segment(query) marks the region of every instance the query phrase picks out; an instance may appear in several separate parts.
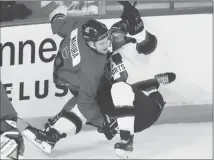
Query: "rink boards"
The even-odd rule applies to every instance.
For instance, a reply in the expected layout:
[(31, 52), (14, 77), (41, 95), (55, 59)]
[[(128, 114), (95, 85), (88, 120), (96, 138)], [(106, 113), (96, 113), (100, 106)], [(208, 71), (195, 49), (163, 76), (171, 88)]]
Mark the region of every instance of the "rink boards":
[[(172, 16), (146, 17), (143, 18), (146, 28), (151, 32), (157, 36), (159, 44), (154, 54), (150, 55), (151, 69), (157, 68), (157, 72), (175, 72), (177, 76), (176, 82), (171, 84), (166, 87), (160, 88), (167, 103), (166, 107), (171, 108), (180, 106), (184, 109), (188, 110), (186, 105), (193, 105), (192, 109), (194, 110), (194, 105), (198, 106), (208, 114), (212, 106), (208, 106), (203, 104), (212, 104), (212, 19), (212, 15), (205, 15)], [(50, 24), (39, 24), (37, 25), (32, 25), (8, 27), (1, 28), (0, 60), (1, 72), (1, 79), (7, 91), (8, 95), (21, 117), (26, 118), (32, 118), (48, 116), (52, 115), (58, 112), (71, 96), (71, 95), (65, 87), (56, 88), (52, 81), (53, 61), (57, 52), (61, 39), (57, 36), (52, 35)], [(119, 19), (105, 19), (101, 20), (109, 27)], [(200, 114), (200, 109), (195, 108)]]

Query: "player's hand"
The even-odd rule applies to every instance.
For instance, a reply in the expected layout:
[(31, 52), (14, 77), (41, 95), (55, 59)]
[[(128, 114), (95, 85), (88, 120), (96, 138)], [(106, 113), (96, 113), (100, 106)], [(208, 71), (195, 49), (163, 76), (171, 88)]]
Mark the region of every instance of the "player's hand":
[(144, 29), (144, 25), (139, 12), (135, 7), (136, 6), (131, 5), (129, 2), (125, 2), (121, 1), (123, 2), (122, 4), (124, 7), (123, 14), (122, 12), (121, 19), (123, 20), (127, 20), (129, 24), (129, 28), (128, 31), (130, 35), (135, 35), (142, 31)]
[(138, 11), (135, 7), (136, 6), (131, 5), (131, 3), (126, 1), (125, 2), (121, 1), (123, 2), (120, 1), (120, 5), (121, 4), (124, 6), (122, 16), (121, 14), (121, 19), (123, 20), (127, 20), (131, 22), (131, 20), (137, 18), (135, 17), (140, 17), (140, 15)]
[(18, 130), (19, 129), (14, 128), (1, 134), (1, 159), (23, 159), (25, 147), (24, 144), (24, 140), (22, 136)]
[(98, 128), (98, 132), (100, 133), (104, 133), (104, 134), (108, 140), (110, 140), (116, 135), (118, 131), (117, 126), (118, 128), (118, 124), (116, 119), (112, 117), (106, 116), (104, 123), (99, 127)]

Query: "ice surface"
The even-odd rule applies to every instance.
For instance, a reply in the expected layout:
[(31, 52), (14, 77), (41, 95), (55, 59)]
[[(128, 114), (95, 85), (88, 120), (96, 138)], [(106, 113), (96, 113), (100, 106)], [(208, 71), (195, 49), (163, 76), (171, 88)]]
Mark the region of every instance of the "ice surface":
[[(134, 150), (132, 158), (140, 159), (184, 159), (188, 158), (195, 159), (212, 159), (212, 123), (211, 122), (207, 123), (203, 123), (181, 124), (165, 124), (153, 126), (146, 130), (140, 133), (136, 134), (135, 139), (134, 146)], [(118, 135), (113, 141), (107, 141), (103, 135), (94, 130), (95, 131), (86, 131), (82, 132), (75, 136), (70, 135), (65, 139), (61, 140), (56, 146), (50, 155), (46, 154), (38, 149), (26, 139), (25, 140), (26, 147), (25, 158), (28, 159), (36, 158), (41, 159), (107, 159), (113, 159), (118, 158), (115, 154), (113, 148), (114, 144), (119, 139)]]

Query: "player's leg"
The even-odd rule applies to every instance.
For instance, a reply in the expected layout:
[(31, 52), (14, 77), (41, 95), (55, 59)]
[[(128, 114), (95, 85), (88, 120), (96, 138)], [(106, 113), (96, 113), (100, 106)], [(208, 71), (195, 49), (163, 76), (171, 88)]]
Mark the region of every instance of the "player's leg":
[(160, 85), (160, 83), (155, 79), (147, 79), (149, 80), (145, 80), (143, 81), (137, 82), (131, 85), (133, 88), (138, 88), (140, 90), (145, 91), (149, 91), (154, 89), (158, 89)]
[[(54, 124), (49, 126), (46, 131), (43, 131), (38, 129), (31, 126), (28, 126), (23, 133), (28, 139), (42, 150), (48, 153), (50, 153), (56, 144), (61, 138), (65, 138), (69, 132), (70, 135), (75, 135), (81, 131), (82, 127), (86, 122), (87, 121), (86, 117), (90, 117), (92, 115), (90, 114), (95, 114), (99, 112), (100, 110), (96, 105), (89, 109), (90, 108), (79, 108), (77, 104), (76, 103), (73, 107), (74, 103), (73, 98), (65, 105), (70, 105), (64, 108), (71, 108), (71, 110), (61, 110), (60, 115), (57, 119)], [(98, 122), (99, 120), (101, 124), (103, 119), (103, 117), (95, 117)]]
[(39, 130), (38, 129), (31, 126), (28, 126), (23, 133), (26, 137), (38, 147), (44, 151), (48, 153), (50, 153), (56, 144), (61, 138), (65, 138), (69, 132), (70, 135), (74, 135), (78, 133), (79, 133), (82, 128), (82, 126), (86, 123), (86, 119), (83, 114), (82, 114), (78, 108), (77, 103), (77, 99), (74, 95), (64, 106), (62, 110), (55, 116), (49, 119), (47, 123), (46, 123), (43, 131)]
[(117, 119), (118, 127), (120, 131), (120, 135), (121, 141), (115, 144), (115, 150), (117, 155), (123, 158), (128, 158), (129, 154), (133, 151), (133, 147), (134, 129), (134, 123), (135, 119), (134, 114), (134, 104), (133, 104), (135, 97), (134, 93), (131, 86), (123, 82), (119, 82), (112, 85), (111, 92), (112, 98), (115, 108), (115, 110), (114, 114)]
[(153, 79), (144, 80), (144, 81), (137, 82), (131, 85), (132, 87), (137, 88), (143, 91), (148, 91), (153, 89), (157, 89), (161, 86), (159, 85), (165, 85), (173, 82), (176, 78), (176, 74), (171, 72), (165, 72), (167, 73), (163, 73), (155, 75)]
[(17, 128), (17, 113), (14, 108), (12, 104), (9, 100), (7, 96), (6, 92), (0, 80), (0, 107), (1, 111), (0, 113), (1, 117), (0, 118), (0, 122), (1, 146), (1, 155), (0, 153), (1, 159), (18, 159), (23, 157), (24, 151), (24, 141), (22, 136)]
[(134, 89), (135, 95), (135, 99), (134, 103), (135, 109), (135, 133), (138, 132), (140, 132), (148, 128), (156, 122), (160, 115), (163, 109), (166, 102), (164, 100), (161, 94), (157, 90), (153, 90), (153, 92), (151, 92), (151, 90), (149, 95), (147, 95), (143, 93), (139, 90), (138, 89)]
[(163, 73), (153, 76), (156, 78), (140, 82), (133, 85), (133, 89), (135, 93), (135, 98), (134, 105), (136, 109), (135, 118), (135, 132), (139, 132), (149, 127), (157, 121), (163, 109), (166, 102), (164, 100), (161, 94), (157, 89), (159, 88), (160, 84), (164, 85), (168, 84), (172, 82), (176, 79), (176, 74), (171, 72), (165, 72), (167, 73)]
[(60, 139), (64, 138), (68, 135), (66, 134), (73, 135), (78, 134), (81, 130), (83, 125), (86, 123), (86, 119), (83, 114), (79, 110), (77, 105), (75, 105), (70, 111), (62, 110), (59, 115), (55, 122), (47, 127), (46, 130), (40, 130), (31, 126), (28, 126), (23, 133), (28, 139), (38, 147), (49, 154), (52, 151), (56, 144)]
[(77, 103), (77, 98), (76, 98), (78, 95), (79, 94), (77, 90), (76, 92), (76, 90), (72, 88), (68, 88), (71, 93), (73, 96), (70, 100), (69, 98), (69, 100), (57, 114), (50, 118), (48, 118), (48, 119), (44, 126), (44, 130), (48, 130), (46, 129), (48, 128), (53, 125), (54, 125), (57, 120), (62, 116), (62, 112), (65, 111), (70, 111)]
[[(44, 130), (48, 130), (46, 129), (48, 128), (56, 123), (56, 122), (60, 117), (61, 119), (62, 114), (64, 111), (68, 112), (72, 110), (77, 103), (77, 99), (76, 96), (73, 96), (63, 107), (61, 111), (52, 117), (47, 120), (47, 123), (45, 123), (44, 128)], [(71, 92), (72, 94), (72, 90), (70, 90)]]

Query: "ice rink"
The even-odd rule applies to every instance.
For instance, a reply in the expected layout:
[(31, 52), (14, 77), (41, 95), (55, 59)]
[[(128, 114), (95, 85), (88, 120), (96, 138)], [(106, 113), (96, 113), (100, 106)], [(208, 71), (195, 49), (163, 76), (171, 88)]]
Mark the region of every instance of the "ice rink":
[[(212, 159), (212, 122), (205, 122), (203, 123), (188, 123), (166, 124), (162, 124), (153, 126), (146, 130), (140, 133), (136, 134), (134, 141), (134, 150), (133, 154), (131, 158), (136, 159), (200, 159)], [(25, 158), (28, 159), (38, 158), (39, 159), (115, 159), (119, 159), (115, 154), (113, 148), (119, 137), (115, 137), (112, 141), (107, 141), (103, 135), (94, 130), (90, 131), (85, 131), (75, 136), (69, 136), (65, 139), (58, 143), (55, 148), (50, 155), (44, 153), (37, 148), (26, 139), (25, 140), (26, 147)]]
[[(168, 86), (159, 89), (167, 104), (156, 124), (145, 130), (135, 135), (134, 142), (134, 151), (131, 159), (212, 159), (213, 153), (212, 123), (213, 119), (212, 88), (213, 73), (212, 50), (213, 42), (211, 34), (212, 32), (212, 14), (197, 15), (144, 17), (145, 27), (153, 33), (158, 39), (156, 54), (151, 54), (148, 59), (139, 59), (139, 62), (145, 62), (144, 69), (139, 72), (134, 67), (133, 69), (136, 73), (149, 74), (153, 76), (158, 73), (171, 72), (176, 73), (176, 81)], [(56, 55), (57, 47), (60, 43), (61, 39), (53, 34), (50, 28), (50, 24), (36, 24), (34, 25), (7, 27), (2, 28), (1, 43), (1, 52), (4, 57), (4, 62), (1, 68), (2, 80), (6, 85), (13, 104), (17, 108), (18, 115), (34, 126), (41, 129), (49, 116), (59, 112), (70, 97), (70, 93), (61, 97), (57, 97), (62, 94), (63, 90), (56, 87), (52, 81), (53, 75), (53, 61), (50, 60)], [(29, 140), (25, 139), (25, 159), (119, 159), (114, 152), (114, 145), (119, 139), (118, 135), (112, 141), (108, 141), (103, 134), (99, 134), (93, 127), (86, 126), (79, 134), (75, 136), (69, 135), (58, 143), (50, 155), (45, 153), (32, 144)], [(103, 19), (110, 26), (118, 19)], [(21, 123), (19, 127), (22, 131), (26, 124)], [(39, 36), (38, 33), (46, 33)], [(28, 44), (24, 49), (24, 44)]]

